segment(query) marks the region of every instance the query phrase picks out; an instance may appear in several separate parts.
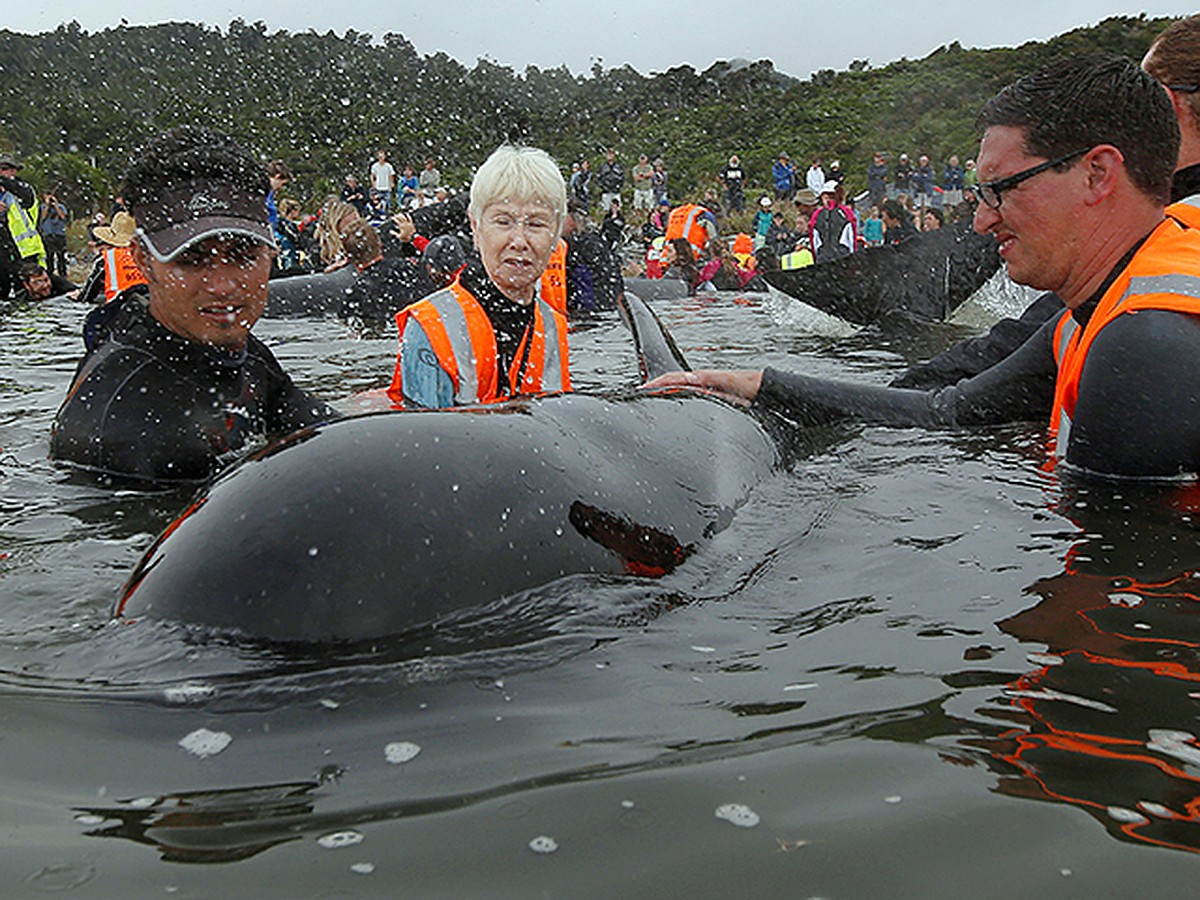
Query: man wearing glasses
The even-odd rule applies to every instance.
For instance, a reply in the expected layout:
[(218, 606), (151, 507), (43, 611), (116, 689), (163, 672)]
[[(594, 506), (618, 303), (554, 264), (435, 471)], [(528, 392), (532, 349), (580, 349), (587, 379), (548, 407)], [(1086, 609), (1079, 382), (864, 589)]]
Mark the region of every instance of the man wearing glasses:
[(1169, 96), (1154, 78), (1121, 58), (1084, 57), (1053, 64), (1017, 81), (986, 104), (978, 120), (982, 128), (976, 230), (994, 235), (1012, 279), (1059, 295), (1066, 307), (1009, 356), (974, 377), (931, 392), (835, 382), (771, 369), (763, 371), (677, 373), (652, 382), (651, 387), (691, 384), (807, 424), (845, 417), (901, 426), (952, 427), (1049, 418), (1058, 456), (1075, 469), (1114, 477), (1175, 477), (1200, 471), (1200, 232), (1165, 214), (1181, 139)]
[[(1181, 143), (1171, 190), (1172, 204), (1166, 212), (1194, 228), (1200, 228), (1200, 32), (1200, 15), (1177, 20), (1156, 38), (1141, 66), (1164, 86), (1172, 103), (1181, 132)], [(891, 382), (891, 386), (924, 390), (947, 386), (977, 374), (994, 365), (1018, 348), (1049, 319), (1062, 312), (1062, 300), (1051, 292), (1038, 297), (1017, 319), (1002, 318), (987, 334), (960, 342), (926, 362), (914, 365)]]

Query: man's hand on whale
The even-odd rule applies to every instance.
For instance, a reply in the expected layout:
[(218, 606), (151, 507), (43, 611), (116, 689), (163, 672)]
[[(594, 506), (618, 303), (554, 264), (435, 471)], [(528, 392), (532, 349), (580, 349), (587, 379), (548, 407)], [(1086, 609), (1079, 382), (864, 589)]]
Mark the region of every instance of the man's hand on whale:
[(704, 391), (741, 406), (750, 406), (760, 390), (763, 376), (763, 370), (699, 370), (687, 372), (669, 372), (655, 378), (642, 385), (641, 390), (660, 390), (666, 388), (688, 387)]

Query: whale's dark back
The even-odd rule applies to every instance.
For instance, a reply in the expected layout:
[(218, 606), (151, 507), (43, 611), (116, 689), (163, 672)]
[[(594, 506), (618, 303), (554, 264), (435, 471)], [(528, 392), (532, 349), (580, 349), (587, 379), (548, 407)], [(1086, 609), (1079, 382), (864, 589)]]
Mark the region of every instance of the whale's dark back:
[(153, 546), (127, 584), (117, 613), (127, 619), (150, 617), (233, 630), (258, 638), (285, 641), (362, 640), (400, 633), (457, 609), (488, 602), (574, 573), (669, 571), (723, 524), (775, 460), (773, 445), (753, 419), (732, 407), (696, 397), (651, 395), (616, 398), (566, 394), (482, 409), (387, 413), (348, 419), (299, 435), (219, 478)]
[(993, 275), (1001, 264), (994, 237), (975, 233), (967, 221), (930, 232), (916, 235), (898, 244), (869, 248), (835, 260), (794, 270), (765, 272), (768, 284), (803, 302), (857, 325), (871, 325), (897, 313), (921, 320), (937, 321), (945, 319)]

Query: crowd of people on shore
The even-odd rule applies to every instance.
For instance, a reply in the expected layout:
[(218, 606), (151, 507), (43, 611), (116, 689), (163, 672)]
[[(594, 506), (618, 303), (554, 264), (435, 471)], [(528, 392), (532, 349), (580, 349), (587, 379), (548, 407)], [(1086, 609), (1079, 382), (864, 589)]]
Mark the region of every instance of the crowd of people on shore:
[[(573, 161), (567, 183), (572, 216), (580, 232), (599, 234), (625, 274), (657, 278), (673, 268), (695, 289), (743, 287), (765, 269), (801, 267), (940, 227), (950, 217), (970, 216), (974, 201), (974, 160), (961, 167), (955, 155), (946, 163), (941, 186), (934, 186), (928, 157), (922, 155), (914, 167), (903, 152), (893, 169), (880, 151), (866, 169), (867, 189), (848, 199), (845, 175), (837, 159), (824, 168), (819, 157), (802, 173), (783, 152), (769, 174), (773, 189), (763, 190), (751, 213), (745, 210), (750, 174), (736, 153), (713, 178), (713, 185), (690, 200), (670, 196), (666, 160), (642, 154), (628, 172), (610, 147), (594, 170), (588, 158)], [(0, 297), (42, 298), (78, 289), (70, 280), (69, 261), (90, 265), (80, 297), (88, 301), (108, 300), (139, 278), (128, 251), (134, 226), (121, 198), (115, 198), (109, 213), (96, 212), (86, 226), (85, 248), (68, 253), (69, 210), (50, 189), (40, 197), (20, 176), (21, 165), (11, 153), (0, 159), (0, 212), (6, 213), (0, 232)], [(398, 245), (413, 211), (445, 203), (460, 194), (445, 183), (434, 159), (396, 169), (381, 148), (362, 179), (348, 173), (337, 197), (377, 230), (386, 250)], [(299, 201), (284, 194), (293, 174), (283, 160), (269, 163), (268, 211), (280, 250), (272, 270), (275, 276), (335, 269), (350, 262), (335, 229), (319, 227), (330, 198), (307, 212)], [(673, 213), (679, 221), (694, 206), (708, 225), (709, 240), (677, 243), (684, 235), (670, 224)], [(418, 234), (416, 250), (425, 247)]]

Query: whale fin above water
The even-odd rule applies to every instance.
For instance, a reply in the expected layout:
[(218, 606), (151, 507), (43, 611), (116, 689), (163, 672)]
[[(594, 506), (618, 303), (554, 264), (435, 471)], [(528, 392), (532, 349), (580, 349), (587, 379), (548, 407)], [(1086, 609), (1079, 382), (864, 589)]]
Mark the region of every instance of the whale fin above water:
[(690, 366), (670, 334), (654, 312), (640, 297), (627, 291), (618, 297), (618, 308), (625, 323), (632, 333), (641, 376), (644, 381), (672, 371), (691, 371)]

